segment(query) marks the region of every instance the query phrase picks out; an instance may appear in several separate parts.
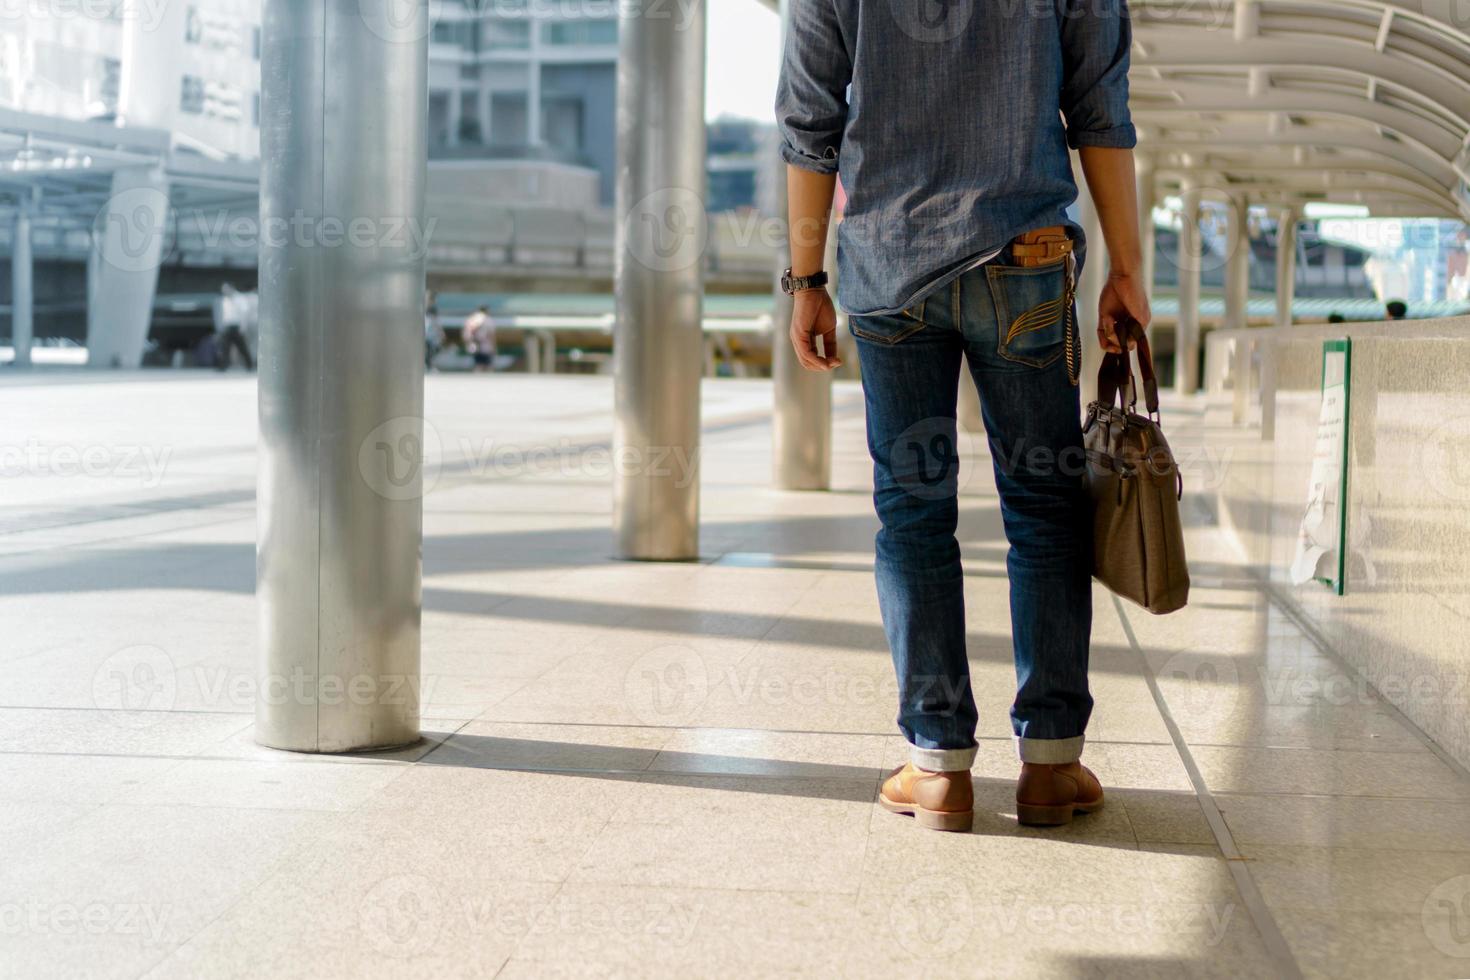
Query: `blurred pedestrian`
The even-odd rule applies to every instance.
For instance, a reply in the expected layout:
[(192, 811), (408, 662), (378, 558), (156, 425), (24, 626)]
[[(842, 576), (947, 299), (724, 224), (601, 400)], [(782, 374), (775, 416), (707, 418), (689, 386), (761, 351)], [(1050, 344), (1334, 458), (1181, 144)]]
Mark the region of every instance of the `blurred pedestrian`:
[(218, 337), (215, 367), (222, 373), (230, 367), (233, 351), (237, 349), (247, 371), (254, 371), (254, 361), (241, 329), (247, 312), (247, 303), (244, 296), (231, 284), (227, 283), (221, 285), (221, 294), (214, 304), (215, 327)]
[(496, 352), (495, 324), (486, 305), (481, 305), (467, 317), (462, 332), (463, 342), (472, 355), (475, 374), (492, 371)]
[(431, 290), (426, 293), (424, 322), (425, 340), (425, 366), (427, 371), (435, 371), (434, 360), (444, 345), (445, 337), (437, 302), (437, 294)]

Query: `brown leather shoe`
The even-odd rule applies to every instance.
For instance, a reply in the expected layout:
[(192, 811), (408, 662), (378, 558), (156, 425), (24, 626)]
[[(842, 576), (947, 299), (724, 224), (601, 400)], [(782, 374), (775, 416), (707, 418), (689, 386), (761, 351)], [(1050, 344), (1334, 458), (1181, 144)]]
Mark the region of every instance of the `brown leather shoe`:
[(1075, 813), (1093, 813), (1104, 806), (1103, 790), (1095, 775), (1078, 761), (1061, 765), (1023, 764), (1017, 788), (1017, 817), (1022, 826), (1058, 826), (1071, 823)]
[(891, 812), (913, 816), (920, 826), (935, 830), (968, 832), (972, 829), (974, 798), (970, 772), (928, 772), (908, 763), (893, 773), (883, 784), (879, 798), (880, 805)]

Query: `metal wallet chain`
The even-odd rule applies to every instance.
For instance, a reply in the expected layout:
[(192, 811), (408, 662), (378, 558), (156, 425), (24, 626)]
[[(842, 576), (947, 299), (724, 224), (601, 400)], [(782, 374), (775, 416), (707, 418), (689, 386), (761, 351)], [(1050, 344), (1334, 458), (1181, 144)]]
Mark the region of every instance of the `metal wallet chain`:
[(1065, 354), (1067, 373), (1070, 384), (1074, 387), (1079, 386), (1080, 364), (1077, 358), (1078, 342), (1074, 335), (1076, 330), (1074, 313), (1073, 309), (1076, 289), (1075, 274), (1075, 258), (1070, 252), (1066, 257), (1064, 307), (1065, 329)]

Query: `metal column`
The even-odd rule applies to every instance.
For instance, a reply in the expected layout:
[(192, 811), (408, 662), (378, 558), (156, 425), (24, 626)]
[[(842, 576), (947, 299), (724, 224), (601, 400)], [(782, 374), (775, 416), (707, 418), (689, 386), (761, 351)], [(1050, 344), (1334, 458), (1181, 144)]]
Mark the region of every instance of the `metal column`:
[[(813, 372), (802, 368), (788, 339), (794, 300), (779, 288), (779, 276), (790, 264), (789, 243), (783, 242), (777, 250), (772, 331), (773, 422), (773, 486), (783, 490), (827, 490), (830, 486), (832, 418), (831, 414), (832, 372)], [(769, 196), (769, 213), (784, 227), (787, 213), (786, 165), (772, 144), (772, 183)]]
[(1229, 329), (1244, 329), (1248, 324), (1249, 275), (1249, 261), (1251, 252), (1249, 232), (1249, 201), (1243, 197), (1233, 197), (1229, 203), (1229, 218), (1227, 242), (1228, 254), (1225, 272), (1224, 315), (1224, 328)]
[(326, 752), (394, 746), (419, 738), (422, 499), (426, 461), (423, 410), (424, 195), (425, 191), (428, 7), (417, 3), (409, 20), (396, 0), (265, 0), (262, 38), (260, 336), (257, 588), (262, 662), (256, 717), (256, 740), (275, 748)]
[(1156, 268), (1156, 231), (1153, 219), (1153, 212), (1157, 199), (1154, 160), (1149, 154), (1137, 154), (1136, 159), (1136, 187), (1142, 263), (1140, 271), (1147, 297), (1152, 302), (1154, 295), (1154, 284)]
[(1276, 302), (1275, 325), (1282, 327), (1291, 327), (1296, 277), (1296, 262), (1297, 232), (1300, 214), (1294, 206), (1288, 206), (1278, 212), (1277, 248), (1276, 263)]
[(617, 184), (614, 462), (614, 538), (617, 557), (647, 560), (689, 560), (698, 557), (699, 450), (702, 355), (703, 260), (708, 231), (704, 202), (706, 146), (704, 116), (705, 0), (695, 0), (676, 17), (665, 10), (630, 4), (621, 5), (617, 122), (618, 155)]
[(1081, 344), (1081, 361), (1079, 382), (1083, 407), (1096, 397), (1096, 381), (1103, 354), (1097, 338), (1099, 301), (1106, 280), (1108, 255), (1099, 217), (1091, 194), (1082, 173), (1079, 159), (1074, 152), (1073, 160), (1079, 193), (1078, 202), (1078, 220), (1086, 237), (1086, 254), (1077, 285), (1075, 298)]
[(1202, 256), (1199, 224), (1201, 192), (1198, 182), (1193, 178), (1185, 177), (1181, 183), (1181, 225), (1178, 243), (1177, 261), (1179, 306), (1175, 343), (1175, 389), (1182, 394), (1191, 394), (1197, 390), (1199, 381), (1199, 351), (1200, 335), (1199, 314), (1200, 280)]
[(22, 194), (13, 227), (11, 264), (12, 280), (11, 311), (11, 331), (14, 367), (30, 366), (33, 335), (33, 315), (34, 307), (31, 202), (29, 194)]

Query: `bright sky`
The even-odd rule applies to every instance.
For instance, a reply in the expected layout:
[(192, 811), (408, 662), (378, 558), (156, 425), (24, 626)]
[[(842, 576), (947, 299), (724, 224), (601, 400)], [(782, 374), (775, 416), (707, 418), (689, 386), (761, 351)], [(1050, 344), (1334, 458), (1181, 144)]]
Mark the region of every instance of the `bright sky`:
[(755, 0), (709, 0), (708, 21), (706, 114), (709, 119), (725, 116), (736, 116), (766, 122), (773, 122), (773, 105), (779, 69), (779, 23), (776, 14)]

